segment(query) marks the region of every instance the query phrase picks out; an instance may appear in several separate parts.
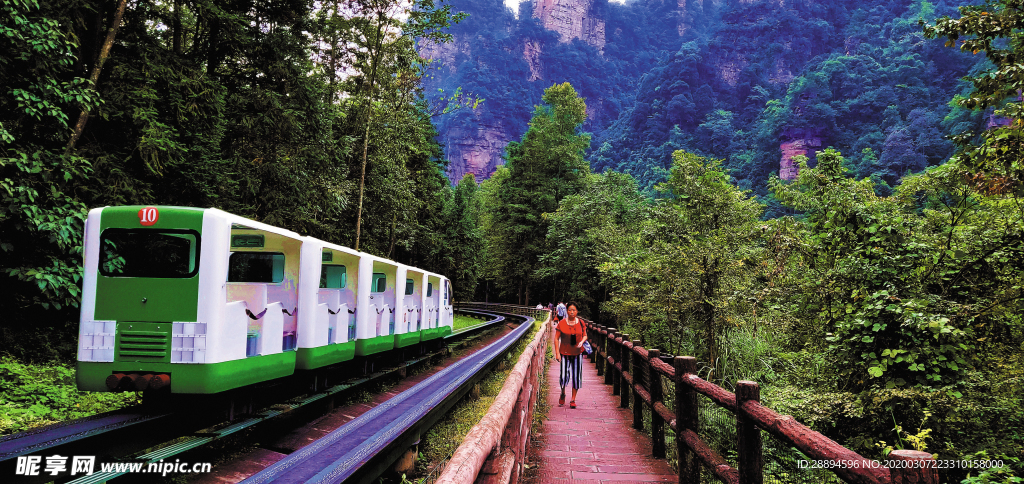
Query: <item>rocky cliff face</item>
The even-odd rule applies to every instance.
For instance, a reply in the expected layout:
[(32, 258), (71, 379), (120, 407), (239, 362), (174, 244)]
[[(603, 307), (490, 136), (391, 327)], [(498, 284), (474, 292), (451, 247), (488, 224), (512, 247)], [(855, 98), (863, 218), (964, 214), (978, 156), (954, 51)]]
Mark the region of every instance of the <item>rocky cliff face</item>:
[(490, 177), (497, 168), (505, 162), (502, 158), (505, 147), (511, 140), (504, 128), (500, 123), (489, 125), (477, 123), (475, 129), (454, 129), (447, 135), (448, 145), (444, 147), (449, 161), (448, 178), (453, 184), (457, 183), (468, 173), (472, 173), (478, 183)]
[(605, 47), (605, 20), (598, 16), (594, 6), (595, 0), (537, 0), (534, 5), (533, 16), (539, 19), (545, 28), (559, 33), (561, 42), (567, 42), (578, 38), (600, 50)]
[(418, 51), (422, 57), (439, 63), (450, 72), (454, 72), (456, 68), (455, 61), (457, 54), (461, 53), (467, 55), (471, 52), (468, 39), (461, 39), (457, 37), (450, 43), (439, 44), (428, 40), (420, 40), (418, 44)]
[(543, 79), (542, 72), (542, 66), (540, 60), (540, 56), (542, 47), (538, 41), (527, 40), (524, 45), (524, 58), (529, 66), (530, 74), (529, 80), (530, 82)]
[(780, 178), (784, 180), (792, 180), (796, 179), (799, 173), (799, 167), (792, 159), (800, 154), (813, 160), (816, 151), (822, 147), (823, 136), (819, 129), (788, 129), (783, 133), (782, 140), (780, 147), (782, 154), (780, 162)]

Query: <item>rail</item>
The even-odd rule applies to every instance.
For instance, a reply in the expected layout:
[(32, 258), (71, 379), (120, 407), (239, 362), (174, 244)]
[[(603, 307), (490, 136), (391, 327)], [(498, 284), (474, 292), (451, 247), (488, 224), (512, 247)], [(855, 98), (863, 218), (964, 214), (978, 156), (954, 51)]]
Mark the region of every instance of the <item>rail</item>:
[(466, 302), (458, 302), (454, 304), (456, 309), (473, 309), (498, 312), (518, 315), (529, 316), (542, 321), (547, 317), (548, 309), (538, 309), (535, 307), (520, 305), (500, 303)]
[(257, 484), (273, 482), (311, 482), (339, 484), (343, 482), (372, 482), (419, 440), (421, 435), (454, 406), (501, 358), (518, 341), (529, 332), (534, 321), (532, 317), (515, 315), (515, 319), (522, 319), (524, 323), (481, 350), (469, 355), (317, 440), (243, 481), (247, 484)]
[[(545, 319), (542, 327), (521, 355), (494, 402), (480, 422), (471, 429), (453, 455), (435, 484), (467, 484), (475, 482), (498, 483), (518, 482), (526, 457), (526, 448), (538, 395), (540, 375), (544, 368), (550, 321)], [(528, 311), (539, 311), (534, 308), (527, 308)]]
[[(927, 463), (933, 458), (926, 452), (900, 450), (890, 453), (885, 463), (863, 457), (788, 416), (781, 415), (760, 403), (760, 390), (757, 382), (738, 381), (735, 394), (697, 376), (696, 359), (688, 356), (674, 357), (671, 364), (663, 360), (658, 349), (643, 348), (639, 342), (613, 328), (590, 323), (587, 333), (594, 349), (591, 359), (597, 366), (597, 371), (620, 397), (620, 407), (629, 408), (632, 399), (634, 429), (643, 429), (645, 407), (650, 412), (653, 455), (659, 458), (666, 457), (665, 427), (675, 431), (680, 483), (699, 483), (702, 466), (720, 481), (731, 484), (760, 484), (764, 482), (764, 464), (762, 431), (803, 453), (811, 461), (825, 462), (837, 477), (845, 482), (863, 484), (939, 484), (938, 470)], [(736, 466), (732, 466), (700, 436), (698, 394), (707, 397), (718, 407), (723, 408), (735, 415), (735, 432)], [(673, 409), (669, 407), (662, 377), (674, 383)]]

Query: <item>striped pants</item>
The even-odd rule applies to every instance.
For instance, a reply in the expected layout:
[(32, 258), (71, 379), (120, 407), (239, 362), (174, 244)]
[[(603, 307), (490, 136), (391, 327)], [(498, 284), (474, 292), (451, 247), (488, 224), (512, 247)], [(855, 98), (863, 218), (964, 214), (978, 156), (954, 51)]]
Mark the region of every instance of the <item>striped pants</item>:
[(582, 357), (578, 355), (573, 356), (561, 355), (560, 370), (560, 376), (559, 383), (562, 390), (571, 382), (573, 388), (578, 390), (581, 386), (582, 378)]

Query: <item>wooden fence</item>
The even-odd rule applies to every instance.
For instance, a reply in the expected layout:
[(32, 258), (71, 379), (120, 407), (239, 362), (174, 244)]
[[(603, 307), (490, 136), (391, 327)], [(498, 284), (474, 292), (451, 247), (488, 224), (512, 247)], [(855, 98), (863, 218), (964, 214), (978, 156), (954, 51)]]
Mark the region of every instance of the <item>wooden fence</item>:
[[(675, 431), (680, 483), (700, 483), (701, 465), (722, 483), (759, 484), (764, 482), (762, 430), (804, 454), (808, 465), (825, 467), (845, 482), (864, 484), (938, 484), (939, 478), (929, 453), (903, 450), (893, 451), (884, 463), (863, 457), (793, 419), (779, 414), (761, 404), (758, 383), (739, 380), (735, 394), (698, 377), (695, 358), (686, 356), (673, 358), (670, 364), (662, 359), (659, 350), (642, 348), (639, 342), (614, 329), (591, 323), (588, 328), (588, 335), (595, 352), (590, 356), (605, 384), (612, 384), (613, 394), (621, 395), (620, 406), (627, 409), (633, 401), (633, 427), (642, 430), (644, 407), (650, 411), (653, 455), (664, 459), (666, 452), (665, 428)], [(699, 436), (700, 426), (697, 396), (702, 395), (735, 415), (737, 467), (733, 467)], [(674, 410), (666, 404), (662, 376), (674, 383)]]

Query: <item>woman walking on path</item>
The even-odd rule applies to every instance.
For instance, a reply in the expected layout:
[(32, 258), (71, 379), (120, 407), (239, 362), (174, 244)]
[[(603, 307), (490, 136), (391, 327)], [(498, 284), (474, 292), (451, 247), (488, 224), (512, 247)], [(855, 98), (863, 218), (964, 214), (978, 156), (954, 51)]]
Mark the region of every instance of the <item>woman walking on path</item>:
[(558, 346), (555, 352), (555, 359), (560, 362), (560, 377), (559, 382), (561, 390), (559, 401), (559, 406), (563, 406), (565, 402), (565, 388), (570, 382), (572, 385), (572, 397), (570, 403), (570, 408), (576, 408), (575, 400), (581, 384), (582, 362), (581, 354), (583, 345), (587, 338), (582, 319), (577, 318), (578, 310), (576, 303), (570, 302), (566, 307), (567, 318), (559, 320), (555, 328), (555, 340)]

